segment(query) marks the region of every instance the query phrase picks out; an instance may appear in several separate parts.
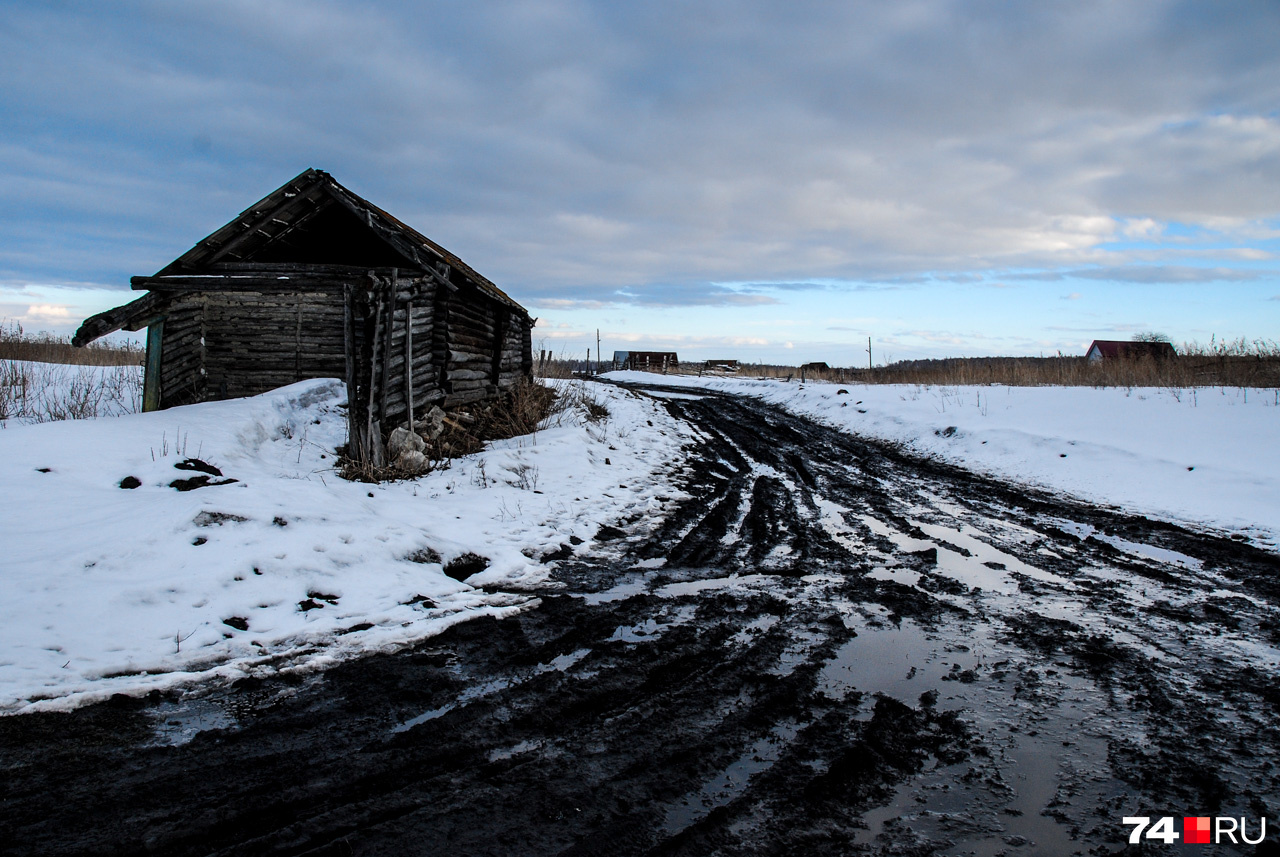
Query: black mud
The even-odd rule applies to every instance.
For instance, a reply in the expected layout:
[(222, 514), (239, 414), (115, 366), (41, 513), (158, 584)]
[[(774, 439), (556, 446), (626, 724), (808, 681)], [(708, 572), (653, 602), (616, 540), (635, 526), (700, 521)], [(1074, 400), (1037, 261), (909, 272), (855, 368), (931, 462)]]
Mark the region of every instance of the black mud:
[[(590, 551), (564, 549), (545, 558), (555, 572), (538, 608), (504, 621), (475, 619), (405, 653), (365, 658), (314, 676), (250, 682), (181, 700), (118, 700), (67, 714), (0, 718), (0, 851), (6, 854), (375, 855), (1104, 854), (1125, 851), (1128, 815), (1220, 815), (1267, 817), (1272, 832), (1280, 806), (1279, 562), (1250, 545), (1001, 485), (825, 429), (754, 401), (708, 396), (667, 402), (702, 435), (682, 480), (691, 498), (664, 521), (617, 521)], [(1228, 846), (1198, 853), (1254, 853)]]

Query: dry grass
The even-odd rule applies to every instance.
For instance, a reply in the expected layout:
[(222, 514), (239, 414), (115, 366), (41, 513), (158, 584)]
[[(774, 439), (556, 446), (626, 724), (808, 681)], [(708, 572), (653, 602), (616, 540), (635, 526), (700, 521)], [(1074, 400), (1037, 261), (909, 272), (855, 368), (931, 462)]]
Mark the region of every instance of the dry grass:
[[(1280, 342), (1240, 339), (1231, 341), (1212, 340), (1208, 345), (1184, 343), (1175, 359), (1158, 360), (1146, 357), (1089, 363), (1084, 357), (1061, 356), (1041, 358), (1001, 357), (903, 361), (872, 369), (854, 368), (804, 372), (797, 366), (743, 364), (735, 376), (743, 378), (786, 378), (841, 383), (936, 385), (1069, 386), (1190, 388), (1212, 386), (1280, 388)], [(700, 364), (687, 364), (681, 367), (681, 374), (699, 374)]]
[(0, 360), (17, 360), (47, 363), (100, 366), (141, 366), (145, 359), (145, 349), (140, 345), (128, 342), (116, 345), (95, 342), (79, 348), (71, 345), (69, 339), (59, 338), (45, 332), (34, 334), (26, 333), (20, 323), (4, 321), (0, 323)]
[(71, 419), (84, 419), (138, 412), (141, 407), (142, 371), (140, 366), (76, 366), (0, 359), (0, 421), (13, 420), (25, 423), (38, 423)]
[(435, 439), (426, 441), (427, 468), (421, 472), (407, 473), (393, 465), (378, 466), (341, 456), (339, 462), (339, 473), (349, 480), (375, 483), (410, 478), (447, 467), (452, 459), (481, 451), (486, 442), (528, 434), (537, 430), (557, 408), (558, 395), (555, 390), (532, 379), (525, 379), (498, 400), (464, 407), (447, 413), (443, 432)]
[(14, 420), (25, 423), (38, 423), (71, 419), (86, 419), (139, 411), (141, 407), (142, 377), (142, 350), (136, 347), (79, 349), (46, 333), (30, 336), (16, 323), (0, 324), (0, 421)]

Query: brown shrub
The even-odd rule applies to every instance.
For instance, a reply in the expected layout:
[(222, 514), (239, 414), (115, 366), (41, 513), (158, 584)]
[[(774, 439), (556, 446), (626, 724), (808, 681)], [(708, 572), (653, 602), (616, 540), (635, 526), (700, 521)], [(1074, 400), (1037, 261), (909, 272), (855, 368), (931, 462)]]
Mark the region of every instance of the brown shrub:
[[(555, 391), (532, 379), (522, 379), (514, 388), (495, 401), (479, 403), (447, 412), (443, 432), (433, 440), (428, 440), (424, 451), (427, 457), (427, 472), (447, 467), (449, 460), (481, 451), (486, 442), (533, 433), (551, 412), (557, 396)], [(422, 473), (406, 473), (393, 465), (379, 466), (353, 460), (341, 453), (339, 459), (339, 474), (352, 481), (378, 482), (415, 477)]]

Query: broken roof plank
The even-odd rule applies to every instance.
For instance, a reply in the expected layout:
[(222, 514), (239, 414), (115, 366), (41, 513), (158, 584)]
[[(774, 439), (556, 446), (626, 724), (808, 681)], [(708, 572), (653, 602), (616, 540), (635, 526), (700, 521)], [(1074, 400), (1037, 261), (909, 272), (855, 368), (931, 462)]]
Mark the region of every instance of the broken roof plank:
[(84, 321), (72, 339), (72, 345), (79, 347), (108, 334), (122, 329), (135, 330), (139, 329), (164, 310), (164, 305), (175, 295), (171, 293), (152, 292), (124, 305), (90, 317)]

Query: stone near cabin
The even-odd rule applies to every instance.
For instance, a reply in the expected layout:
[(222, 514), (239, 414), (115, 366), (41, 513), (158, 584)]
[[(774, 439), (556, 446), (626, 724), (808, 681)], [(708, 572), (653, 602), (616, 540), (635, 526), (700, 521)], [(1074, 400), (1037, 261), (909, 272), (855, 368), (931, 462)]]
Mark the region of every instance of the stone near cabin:
[(416, 432), (427, 440), (436, 440), (444, 429), (445, 412), (438, 406), (433, 406), (426, 416), (415, 422), (413, 427)]
[(406, 452), (422, 453), (425, 448), (425, 442), (418, 434), (406, 428), (402, 427), (393, 430), (389, 438), (387, 446), (387, 454), (392, 461), (396, 461)]
[(397, 456), (394, 460), (394, 466), (399, 470), (405, 473), (414, 474), (418, 474), (424, 472), (427, 466), (427, 459), (423, 452), (410, 449), (406, 449)]

